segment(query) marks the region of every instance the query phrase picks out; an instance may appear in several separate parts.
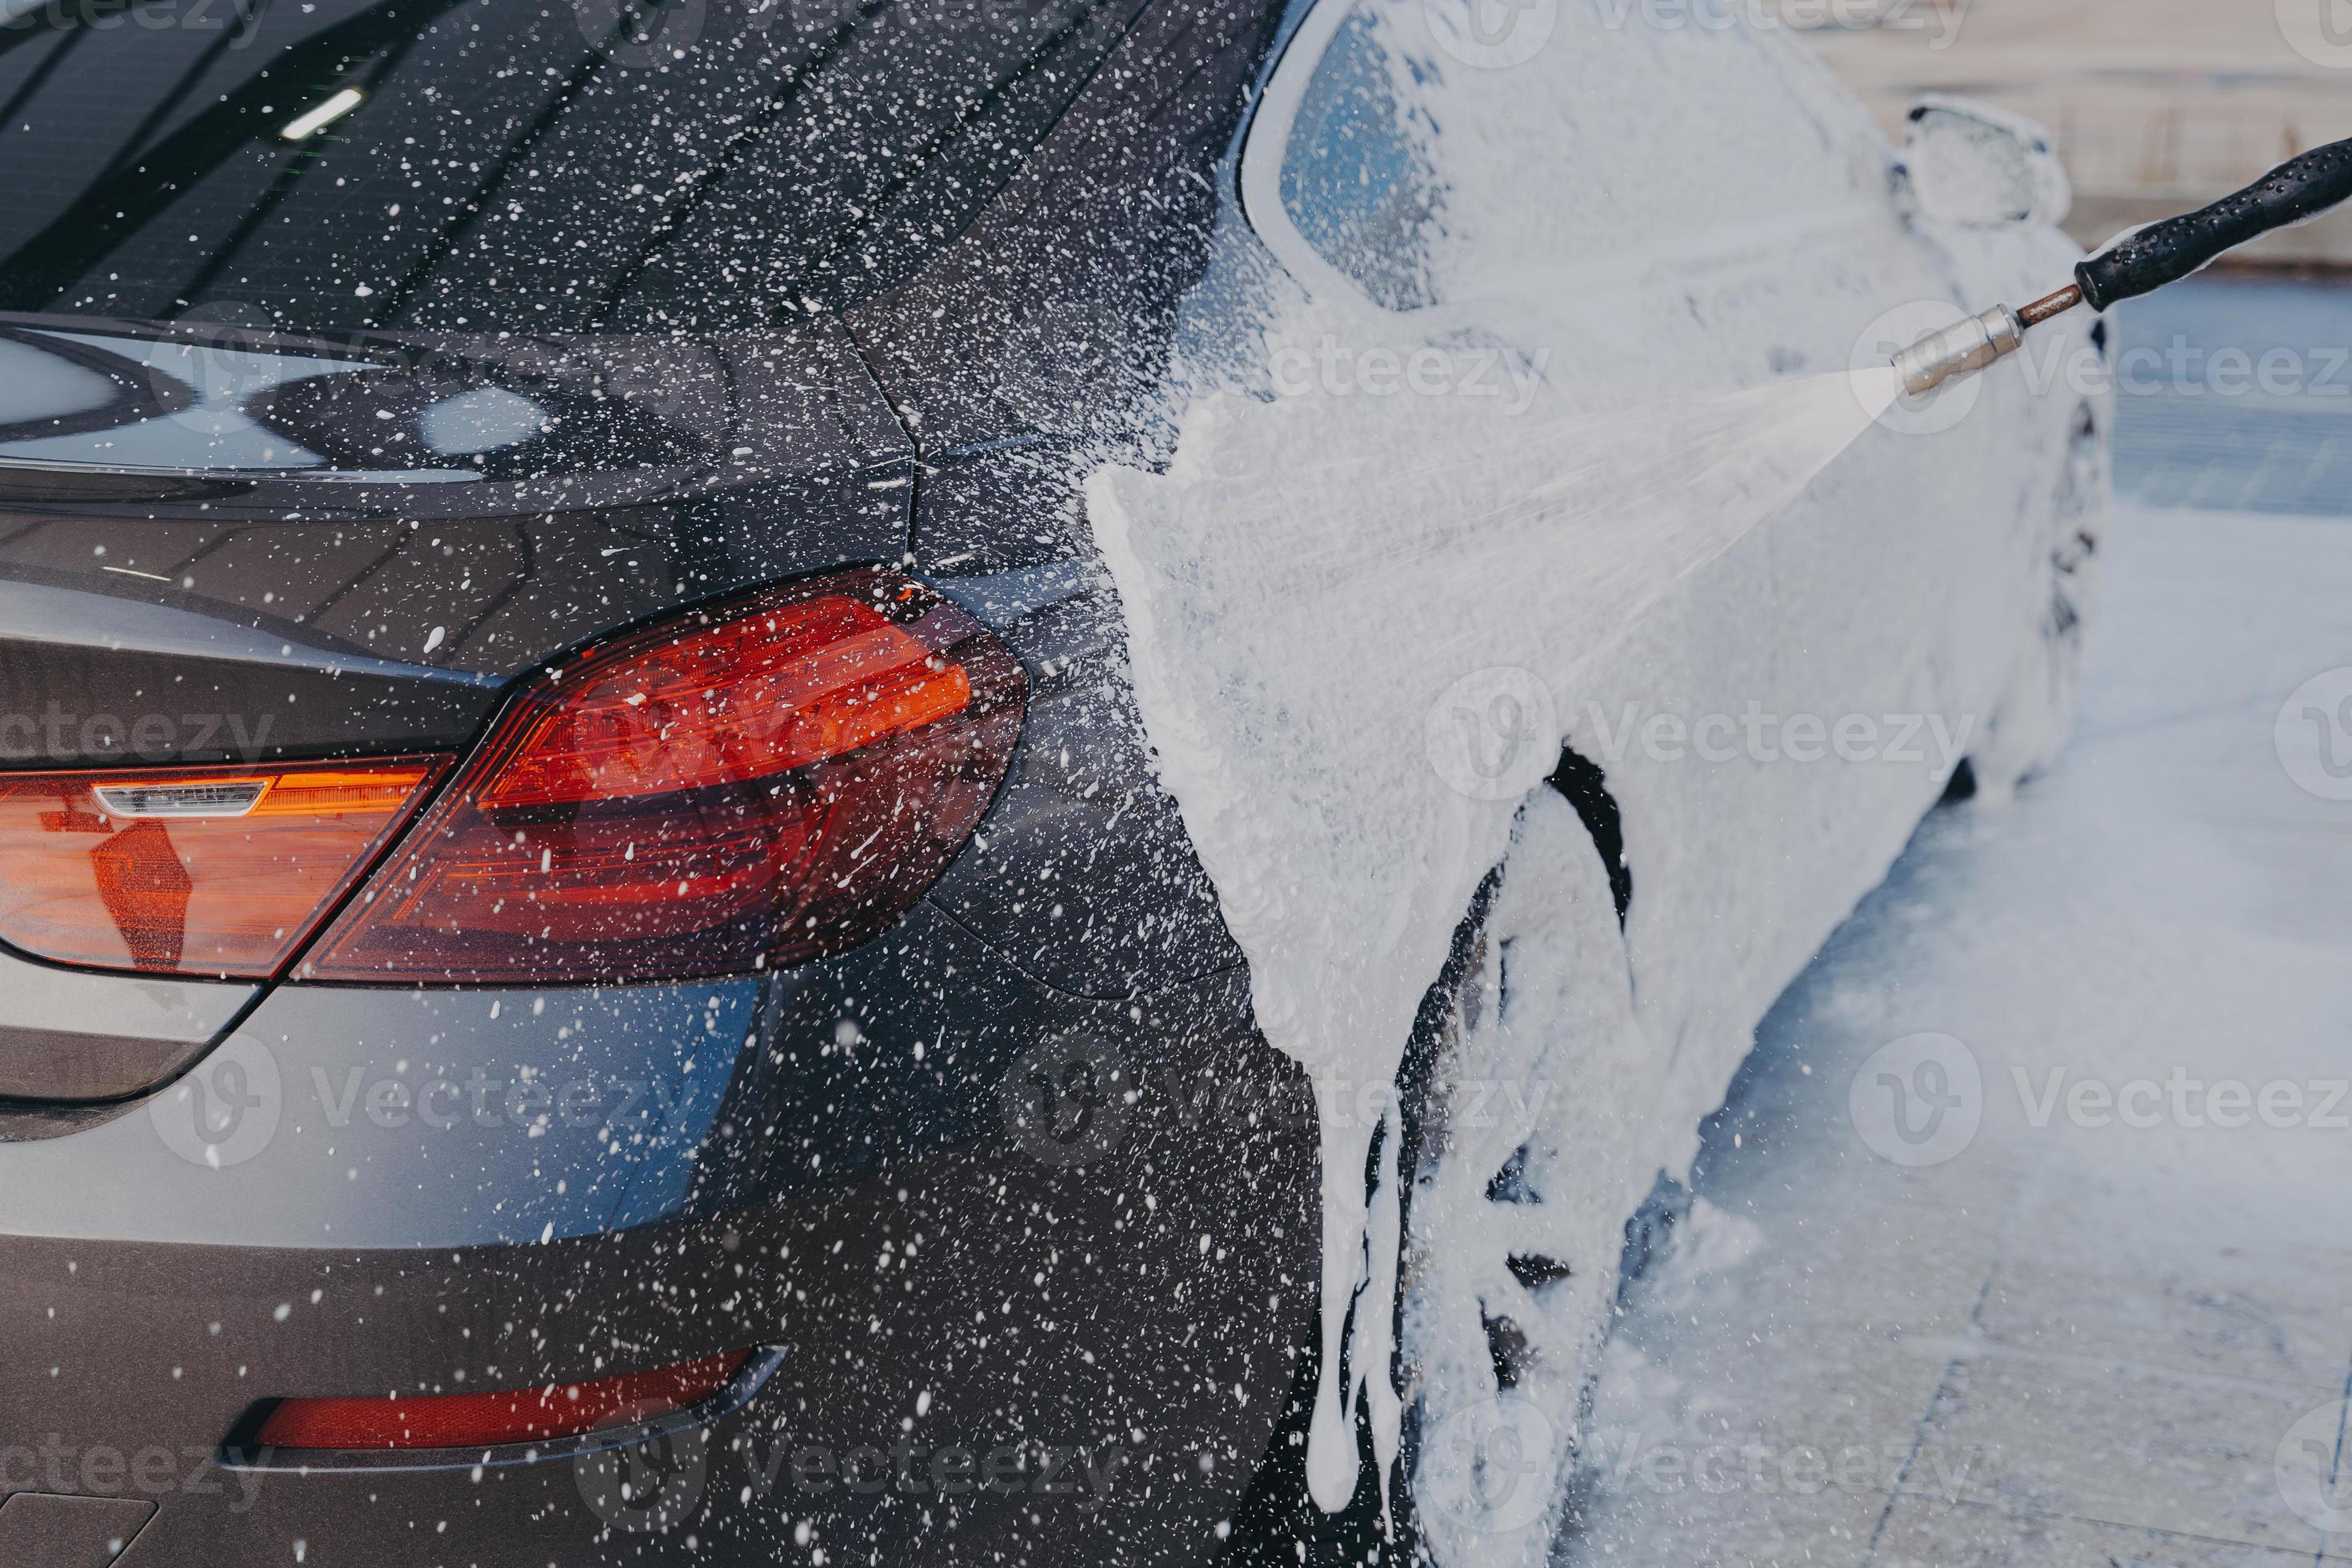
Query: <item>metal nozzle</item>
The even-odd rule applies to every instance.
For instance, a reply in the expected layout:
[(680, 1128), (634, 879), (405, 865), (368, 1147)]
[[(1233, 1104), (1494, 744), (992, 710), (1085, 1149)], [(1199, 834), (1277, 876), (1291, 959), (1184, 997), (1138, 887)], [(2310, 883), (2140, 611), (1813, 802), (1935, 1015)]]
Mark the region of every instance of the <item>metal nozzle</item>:
[(2022, 346), (2025, 325), (2018, 312), (2003, 304), (1929, 336), (1895, 357), (1894, 364), (1902, 374), (1906, 391), (1915, 395), (1927, 394), (1958, 375), (1985, 368)]
[(2021, 312), (2002, 305), (1936, 333), (1895, 356), (1893, 363), (1903, 376), (1907, 393), (1921, 396), (1958, 376), (1987, 367), (2021, 346), (2025, 331), (2067, 312), (2085, 301), (2083, 288), (2074, 283), (2029, 305)]

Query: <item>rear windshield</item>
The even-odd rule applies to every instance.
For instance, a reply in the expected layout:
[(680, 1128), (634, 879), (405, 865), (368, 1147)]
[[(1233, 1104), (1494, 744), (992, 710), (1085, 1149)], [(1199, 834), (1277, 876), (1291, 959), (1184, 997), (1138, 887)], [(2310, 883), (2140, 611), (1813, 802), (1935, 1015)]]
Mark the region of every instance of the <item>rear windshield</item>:
[[(867, 277), (874, 251), (940, 235), (994, 188), (1066, 104), (1135, 9), (1130, 0), (0, 0), (0, 310), (314, 328), (566, 331), (755, 324), (777, 318), (777, 300), (856, 286), (834, 262), (855, 239)], [(883, 221), (919, 202), (930, 205), (921, 223)], [(944, 163), (953, 171), (925, 188), (924, 170)]]

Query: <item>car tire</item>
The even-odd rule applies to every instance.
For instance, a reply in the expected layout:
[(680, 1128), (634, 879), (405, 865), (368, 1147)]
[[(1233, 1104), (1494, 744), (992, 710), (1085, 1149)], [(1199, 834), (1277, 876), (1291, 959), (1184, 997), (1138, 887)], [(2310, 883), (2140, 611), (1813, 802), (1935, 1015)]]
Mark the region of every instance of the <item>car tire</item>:
[(1564, 1504), (1579, 1415), (1594, 1371), (1625, 1245), (1626, 1221), (1649, 1189), (1657, 1164), (1643, 1084), (1654, 1075), (1633, 1016), (1626, 951), (1610, 874), (1582, 818), (1556, 788), (1531, 795), (1515, 826), (1511, 853), (1480, 888), (1457, 929), (1447, 964), (1425, 996), (1398, 1081), (1403, 1205), (1393, 1368), (1404, 1411), (1399, 1460), (1383, 1499), (1369, 1430), (1359, 1427), (1360, 1481), (1349, 1509), (1326, 1516), (1306, 1496), (1304, 1444), (1319, 1367), (1319, 1345), (1300, 1346), (1284, 1419), (1235, 1522), (1226, 1561), (1260, 1568), (1423, 1562), (1447, 1568), (1532, 1568), (1544, 1563)]

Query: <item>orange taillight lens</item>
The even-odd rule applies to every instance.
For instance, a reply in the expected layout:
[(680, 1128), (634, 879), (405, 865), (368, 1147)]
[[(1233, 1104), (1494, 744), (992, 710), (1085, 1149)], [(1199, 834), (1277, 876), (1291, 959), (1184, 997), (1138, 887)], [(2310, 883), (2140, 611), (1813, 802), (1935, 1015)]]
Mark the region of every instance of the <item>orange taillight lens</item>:
[(901, 916), (964, 847), (1006, 773), (1022, 721), (1026, 681), (1013, 653), (957, 606), (900, 574), (867, 569), (756, 592), (594, 646), (524, 686), (446, 790), (296, 968), (299, 979), (339, 982), (528, 984), (677, 981), (803, 962), (862, 942)]
[(0, 773), (0, 940), (24, 952), (57, 962), (158, 973), (263, 979), (275, 974), (415, 811), (448, 760), (414, 757), (376, 762)]

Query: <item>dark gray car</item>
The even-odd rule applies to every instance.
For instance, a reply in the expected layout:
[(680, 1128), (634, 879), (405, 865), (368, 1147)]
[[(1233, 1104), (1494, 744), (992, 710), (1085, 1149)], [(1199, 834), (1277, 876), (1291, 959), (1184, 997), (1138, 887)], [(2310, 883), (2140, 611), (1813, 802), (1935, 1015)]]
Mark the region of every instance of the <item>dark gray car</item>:
[(1301, 1374), (1318, 1279), (1313, 1123), (1304, 1078), (1255, 1035), (1243, 969), (1170, 803), (1151, 784), (1070, 490), (1076, 452), (1130, 427), (1207, 247), (1214, 179), (1280, 21), (1267, 4), (579, 7), (413, 0), (90, 5), (9, 11), (0, 47), (10, 198), (0, 226), (0, 1293), (13, 1350), (0, 1364), (0, 1553), (12, 1562), (124, 1563), (1199, 1560), (1224, 1541)]

